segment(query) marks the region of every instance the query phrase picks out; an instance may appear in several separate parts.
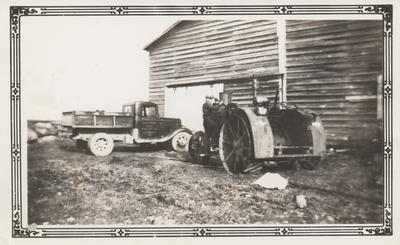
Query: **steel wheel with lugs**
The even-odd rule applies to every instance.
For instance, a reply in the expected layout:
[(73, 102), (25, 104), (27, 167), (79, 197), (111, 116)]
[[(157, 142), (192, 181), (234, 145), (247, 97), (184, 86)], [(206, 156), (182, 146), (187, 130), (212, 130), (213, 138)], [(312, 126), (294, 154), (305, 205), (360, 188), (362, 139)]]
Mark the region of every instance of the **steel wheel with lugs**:
[(249, 126), (247, 122), (243, 116), (239, 114), (233, 113), (229, 117), (225, 122), (222, 127), (220, 132), (219, 143), (219, 153), (220, 159), (226, 171), (232, 174), (236, 174), (243, 173), (251, 164), (253, 159), (252, 154), (253, 150), (252, 145), (252, 137)]

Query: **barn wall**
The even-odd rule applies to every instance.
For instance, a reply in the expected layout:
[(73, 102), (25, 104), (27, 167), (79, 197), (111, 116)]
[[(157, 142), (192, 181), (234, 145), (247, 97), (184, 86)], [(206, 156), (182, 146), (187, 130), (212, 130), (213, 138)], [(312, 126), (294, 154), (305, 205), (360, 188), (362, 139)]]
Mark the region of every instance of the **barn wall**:
[(164, 86), (178, 86), (183, 84), (211, 82), (248, 77), (256, 73), (273, 74), (278, 72), (278, 55), (276, 31), (276, 22), (263, 20), (253, 21), (232, 20), (228, 21), (214, 20), (210, 21), (183, 21), (165, 35), (160, 40), (150, 47), (150, 81), (149, 94), (150, 100), (160, 105), (160, 112), (164, 113)]
[(377, 90), (377, 76), (382, 73), (383, 48), (382, 43), (382, 21), (372, 20), (299, 21), (288, 20), (286, 28), (286, 38), (287, 97), (287, 101), (296, 103), (299, 107), (309, 109), (321, 113), (327, 135), (328, 143), (333, 144), (373, 137), (376, 133), (377, 127), (377, 102), (376, 98)]
[[(232, 93), (232, 102), (243, 106), (247, 106), (251, 104), (253, 99), (252, 78), (245, 78), (241, 79), (232, 81), (226, 81), (224, 84), (224, 92), (228, 92)], [(280, 76), (260, 76), (262, 77), (257, 77), (259, 88), (257, 91), (257, 96), (266, 96), (269, 101), (273, 102), (275, 98), (276, 92), (279, 86), (280, 80), (281, 82)]]
[[(345, 144), (349, 141), (375, 137), (377, 126), (377, 76), (382, 74), (383, 45), (382, 40), (382, 21), (378, 20), (286, 20), (286, 41), (282, 38), (286, 52), (285, 61), (287, 102), (293, 102), (301, 108), (307, 109), (320, 113), (325, 126), (329, 144)], [(228, 21), (212, 20), (200, 21), (182, 21), (148, 48), (150, 55), (150, 101), (156, 102), (160, 107), (160, 113), (164, 114), (165, 86), (180, 86), (207, 83), (224, 82), (224, 91), (233, 93), (233, 101), (242, 105), (249, 105), (252, 99), (251, 86), (252, 75), (256, 75), (260, 81), (261, 87), (259, 94), (266, 95), (272, 100), (280, 78), (268, 76), (279, 73), (277, 26), (276, 21), (246, 21), (232, 20)]]

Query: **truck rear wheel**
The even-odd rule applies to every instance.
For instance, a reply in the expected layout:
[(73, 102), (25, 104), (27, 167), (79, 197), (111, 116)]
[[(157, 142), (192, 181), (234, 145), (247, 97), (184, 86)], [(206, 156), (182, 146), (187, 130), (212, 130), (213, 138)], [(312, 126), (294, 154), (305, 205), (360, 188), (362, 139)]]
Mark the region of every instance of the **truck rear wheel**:
[(177, 152), (181, 152), (188, 151), (188, 146), (191, 136), (189, 133), (185, 132), (179, 132), (172, 138), (171, 142), (171, 146), (173, 150)]
[(90, 138), (88, 143), (88, 147), (92, 154), (96, 156), (105, 156), (110, 154), (113, 150), (114, 146), (114, 142), (111, 136), (105, 133), (96, 133)]

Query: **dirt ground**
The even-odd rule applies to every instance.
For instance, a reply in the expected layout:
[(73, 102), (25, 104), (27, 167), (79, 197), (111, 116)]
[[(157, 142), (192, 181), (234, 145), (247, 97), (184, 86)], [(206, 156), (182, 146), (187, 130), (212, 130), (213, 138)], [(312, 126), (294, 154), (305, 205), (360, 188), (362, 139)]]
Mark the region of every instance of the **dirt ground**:
[[(330, 156), (314, 170), (298, 170), (287, 168), (271, 168), (254, 174), (233, 176), (227, 174), (221, 166), (208, 166), (190, 165), (182, 155), (155, 148), (137, 148), (120, 146), (108, 157), (97, 157), (77, 150), (72, 140), (61, 138), (55, 141), (44, 143), (35, 143), (28, 146), (28, 222), (39, 224), (207, 224), (312, 224), (381, 223), (383, 219), (383, 186), (377, 183), (377, 178), (382, 174), (378, 163), (368, 164), (349, 154), (339, 153)], [(251, 184), (263, 175), (266, 171), (278, 173), (290, 181), (285, 190), (267, 189)], [(296, 206), (295, 196), (300, 194), (306, 197), (307, 207), (301, 209)]]

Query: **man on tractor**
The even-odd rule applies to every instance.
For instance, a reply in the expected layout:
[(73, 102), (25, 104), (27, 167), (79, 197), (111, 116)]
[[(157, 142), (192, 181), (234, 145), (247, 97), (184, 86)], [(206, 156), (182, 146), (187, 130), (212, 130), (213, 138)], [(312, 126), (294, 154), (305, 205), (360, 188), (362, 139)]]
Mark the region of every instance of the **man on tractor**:
[(211, 145), (210, 151), (217, 151), (218, 149), (218, 135), (222, 120), (220, 111), (223, 106), (224, 106), (222, 102), (217, 99), (212, 95), (207, 95), (205, 98), (206, 100), (202, 107), (203, 115), (203, 124), (205, 131), (206, 136), (209, 141)]

